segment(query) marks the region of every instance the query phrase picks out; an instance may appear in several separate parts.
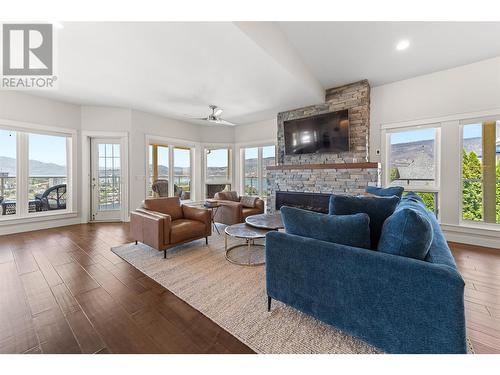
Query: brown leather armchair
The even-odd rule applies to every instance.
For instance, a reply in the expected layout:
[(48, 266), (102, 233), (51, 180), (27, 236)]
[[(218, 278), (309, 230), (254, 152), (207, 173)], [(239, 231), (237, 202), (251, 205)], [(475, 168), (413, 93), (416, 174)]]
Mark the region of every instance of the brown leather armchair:
[(208, 243), (208, 238), (211, 234), (211, 212), (205, 209), (181, 205), (179, 197), (169, 197), (167, 198), (151, 198), (144, 201), (142, 207), (137, 209), (131, 213), (131, 234), (136, 243), (139, 241), (160, 251), (164, 251), (164, 258), (166, 258), (166, 250), (180, 244), (205, 237), (207, 245)]
[(241, 199), (235, 191), (231, 191), (229, 192), (220, 192), (215, 194), (214, 199), (217, 200), (220, 205), (214, 217), (215, 222), (231, 225), (244, 222), (245, 218), (249, 216), (264, 213), (264, 201), (259, 198), (256, 199), (254, 208), (244, 207), (240, 201)]

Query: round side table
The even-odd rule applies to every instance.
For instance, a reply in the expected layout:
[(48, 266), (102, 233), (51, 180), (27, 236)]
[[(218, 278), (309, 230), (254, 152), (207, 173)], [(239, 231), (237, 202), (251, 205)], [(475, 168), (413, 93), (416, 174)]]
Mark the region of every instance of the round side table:
[[(252, 227), (244, 223), (240, 223), (229, 226), (225, 228), (225, 256), (228, 261), (234, 264), (244, 266), (257, 266), (265, 264), (265, 246), (261, 244), (256, 244), (254, 240), (265, 238), (266, 234), (269, 230)], [(228, 248), (228, 237), (232, 237), (244, 239), (246, 243), (234, 245)]]

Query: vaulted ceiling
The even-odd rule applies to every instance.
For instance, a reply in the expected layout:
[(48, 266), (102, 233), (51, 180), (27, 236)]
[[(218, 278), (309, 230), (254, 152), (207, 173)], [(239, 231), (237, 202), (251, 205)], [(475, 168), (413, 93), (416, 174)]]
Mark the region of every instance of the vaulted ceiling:
[[(373, 85), (379, 85), (461, 65), (500, 55), (500, 23), (400, 22), (236, 22), (90, 23), (63, 23), (64, 28), (56, 30), (57, 42), (56, 58), (59, 89), (33, 93), (78, 104), (128, 107), (197, 123), (189, 118), (207, 116), (209, 103), (224, 108), (224, 118), (239, 124), (273, 118), (278, 111), (317, 103), (323, 101), (324, 89), (366, 78)], [(409, 39), (410, 47), (404, 51), (396, 51), (395, 46), (400, 39)]]

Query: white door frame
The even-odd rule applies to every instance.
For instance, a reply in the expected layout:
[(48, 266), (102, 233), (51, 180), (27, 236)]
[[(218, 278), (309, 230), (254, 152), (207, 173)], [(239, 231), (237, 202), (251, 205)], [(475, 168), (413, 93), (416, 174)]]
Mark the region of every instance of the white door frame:
[(121, 216), (120, 220), (125, 222), (129, 221), (129, 139), (129, 132), (113, 132), (91, 131), (83, 131), (82, 134), (82, 189), (82, 223), (87, 223), (91, 221), (91, 201), (90, 197), (92, 193), (91, 186), (91, 138), (107, 138), (120, 139), (121, 151), (121, 168), (123, 185), (122, 188), (122, 197)]

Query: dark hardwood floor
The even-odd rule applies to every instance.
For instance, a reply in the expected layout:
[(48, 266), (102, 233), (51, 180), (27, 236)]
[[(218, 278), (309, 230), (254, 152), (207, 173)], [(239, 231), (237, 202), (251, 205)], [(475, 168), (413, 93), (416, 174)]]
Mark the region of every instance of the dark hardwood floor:
[(450, 243), (451, 248), (460, 272), (466, 283), (465, 294), (466, 317), (467, 323), (467, 332), (472, 342), (476, 353), (500, 353), (500, 249), (494, 249), (462, 244)]
[[(0, 353), (253, 353), (249, 348), (150, 278), (141, 273), (110, 251), (110, 247), (129, 242), (127, 224), (106, 223), (71, 226), (12, 235), (0, 236)], [(451, 244), (459, 268), (466, 282), (465, 292), (468, 334), (472, 340), (476, 353), (500, 353), (500, 251), (459, 244)]]
[(134, 268), (110, 251), (110, 247), (129, 242), (127, 224), (105, 224), (78, 225), (0, 237), (0, 353), (252, 353), (251, 349), (157, 283)]

